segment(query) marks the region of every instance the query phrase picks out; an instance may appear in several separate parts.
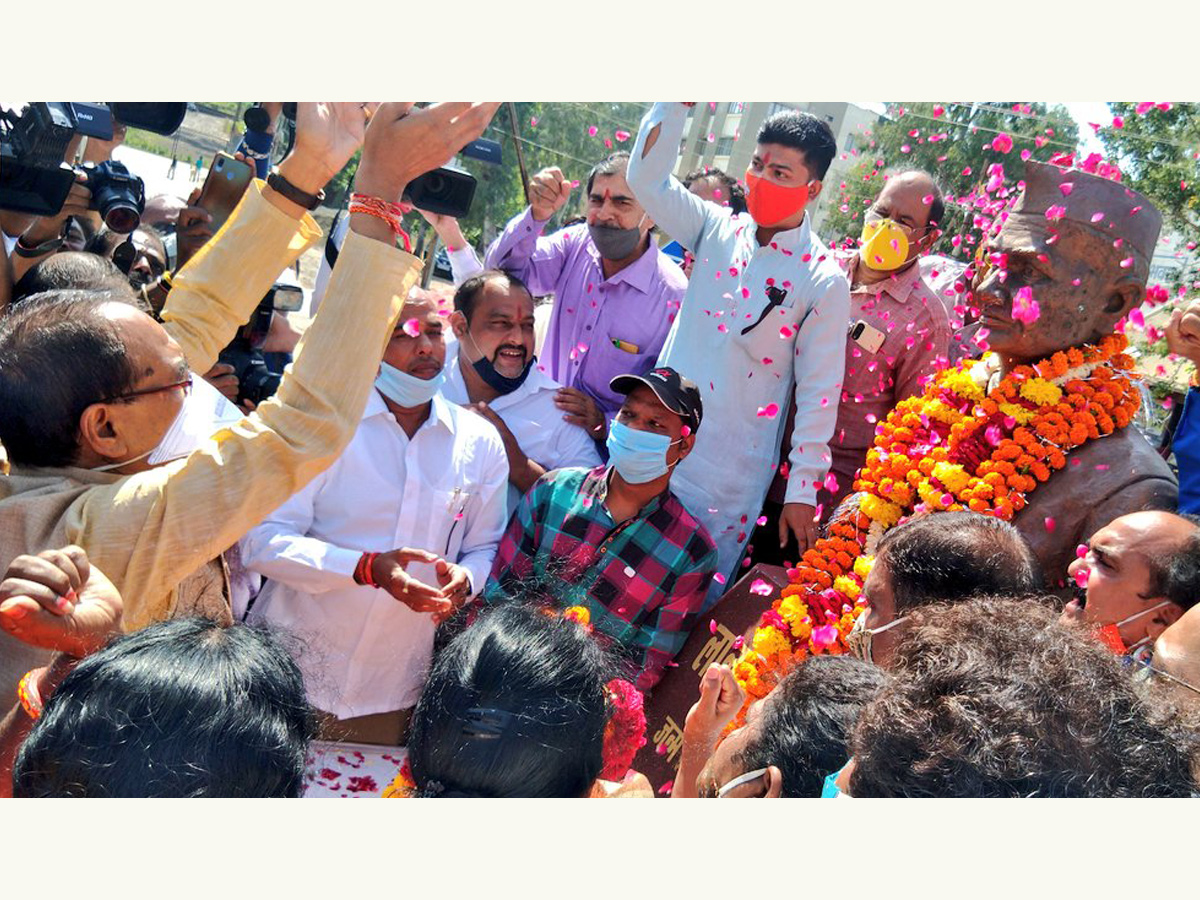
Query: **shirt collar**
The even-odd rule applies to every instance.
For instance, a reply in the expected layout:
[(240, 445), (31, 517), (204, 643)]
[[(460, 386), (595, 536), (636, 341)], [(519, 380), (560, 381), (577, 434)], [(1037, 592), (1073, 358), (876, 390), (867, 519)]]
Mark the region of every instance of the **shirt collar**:
[[(604, 504), (607, 511), (606, 504), (609, 482), (614, 467), (601, 465), (590, 471), (584, 479), (580, 489), (580, 493), (591, 498), (593, 503)], [(644, 518), (657, 511), (670, 495), (669, 487), (649, 501), (633, 518), (637, 519)]]
[[(810, 213), (806, 214), (800, 225), (795, 228), (776, 233), (767, 246), (788, 251), (792, 253), (806, 250), (811, 242)], [(757, 247), (757, 225), (751, 217), (746, 216), (745, 228), (749, 229), (749, 235)]]
[[(561, 386), (540, 368), (540, 363), (535, 360), (531, 370), (525, 381), (517, 390), (505, 395), (500, 395), (488, 403), (494, 408), (502, 408), (543, 390), (558, 390)], [(464, 403), (470, 403), (464, 376), (459, 361), (459, 342), (456, 340), (447, 344), (446, 359), (447, 382), (455, 387), (451, 393), (464, 398)]]
[[(660, 251), (651, 232), (649, 239), (649, 247), (635, 262), (604, 281), (610, 284), (625, 283), (645, 294), (649, 293), (658, 272)], [(601, 257), (589, 233), (587, 237), (586, 248), (597, 266), (602, 271)]]
[[(440, 391), (432, 398), (431, 413), (421, 425), (421, 430), (434, 424), (440, 424), (453, 432), (453, 420), (449, 402)], [(377, 415), (385, 415), (392, 419), (391, 414), (378, 388), (373, 388), (368, 398), (362, 417), (363, 421)]]
[[(903, 304), (908, 300), (913, 290), (921, 280), (920, 259), (902, 273), (882, 280), (874, 284), (852, 287), (852, 294), (878, 295), (885, 292), (895, 301)], [(838, 254), (839, 258), (852, 285), (861, 257), (857, 251), (846, 251)]]

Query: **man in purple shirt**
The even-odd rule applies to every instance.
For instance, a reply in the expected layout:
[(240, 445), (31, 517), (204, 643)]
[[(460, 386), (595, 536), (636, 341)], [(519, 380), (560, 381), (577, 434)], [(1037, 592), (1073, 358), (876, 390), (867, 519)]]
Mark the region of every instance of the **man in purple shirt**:
[(555, 401), (567, 421), (585, 428), (594, 439), (603, 443), (609, 422), (625, 400), (609, 386), (614, 376), (630, 373), (640, 376), (654, 367), (688, 284), (676, 262), (661, 254), (650, 234), (653, 224), (629, 188), (625, 175), (628, 153), (616, 153), (596, 165), (588, 177), (586, 222), (543, 237), (543, 225), (566, 203), (572, 187), (558, 167), (544, 169), (531, 179), (531, 206), (512, 220), (488, 250), (485, 266), (513, 272), (536, 295), (555, 294), (541, 365), (546, 373), (564, 385)]

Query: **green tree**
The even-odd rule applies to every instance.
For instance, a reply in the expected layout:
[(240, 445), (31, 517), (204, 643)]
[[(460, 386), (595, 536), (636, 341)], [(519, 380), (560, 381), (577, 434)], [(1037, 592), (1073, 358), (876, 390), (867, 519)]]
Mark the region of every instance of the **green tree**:
[[(1193, 103), (1162, 104), (1158, 105), (1117, 102), (1109, 105), (1114, 117), (1112, 123), (1097, 132), (1106, 150), (1115, 157), (1130, 186), (1151, 198), (1164, 217), (1164, 228), (1174, 230), (1194, 249), (1200, 238), (1200, 124), (1200, 105)], [(1189, 251), (1172, 288), (1195, 283), (1200, 274), (1200, 261)]]
[(1065, 108), (1041, 103), (986, 102), (942, 103), (887, 103), (887, 111), (857, 152), (861, 160), (840, 183), (824, 188), (835, 191), (836, 204), (827, 216), (823, 230), (826, 239), (837, 242), (860, 235), (863, 214), (882, 188), (883, 176), (892, 169), (917, 168), (933, 173), (942, 187), (948, 210), (942, 225), (943, 236), (934, 251), (962, 259), (972, 257), (978, 238), (973, 201), (986, 193), (991, 165), (1002, 165), (1005, 187), (991, 193), (1011, 190), (1022, 175), (1024, 158), (1047, 162), (1054, 154), (1075, 152), (1078, 138), (1077, 126)]

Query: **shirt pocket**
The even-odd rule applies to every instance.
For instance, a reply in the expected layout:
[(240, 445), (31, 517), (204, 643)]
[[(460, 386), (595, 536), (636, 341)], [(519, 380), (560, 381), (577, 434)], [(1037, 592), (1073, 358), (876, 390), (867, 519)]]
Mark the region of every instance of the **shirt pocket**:
[(431, 546), (425, 549), (440, 555), (451, 563), (456, 562), (460, 550), (463, 544), (467, 525), (468, 506), (473, 495), (464, 485), (449, 489), (441, 489), (434, 492), (434, 503), (430, 513), (432, 519), (431, 526)]

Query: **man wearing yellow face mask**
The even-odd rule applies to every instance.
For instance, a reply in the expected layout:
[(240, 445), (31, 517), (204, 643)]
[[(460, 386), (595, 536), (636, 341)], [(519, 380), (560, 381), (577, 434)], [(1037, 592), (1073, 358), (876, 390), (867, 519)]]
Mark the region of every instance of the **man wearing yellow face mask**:
[(911, 170), (888, 177), (882, 191), (865, 214), (859, 249), (840, 257), (850, 282), (851, 313), (846, 346), (845, 373), (835, 431), (830, 445), (832, 482), (828, 478), (818, 498), (828, 511), (852, 491), (853, 479), (874, 439), (876, 427), (900, 400), (921, 393), (928, 378), (946, 365), (951, 335), (949, 316), (939, 287), (962, 266), (938, 257), (921, 258), (936, 240), (944, 209), (941, 193), (930, 174)]

